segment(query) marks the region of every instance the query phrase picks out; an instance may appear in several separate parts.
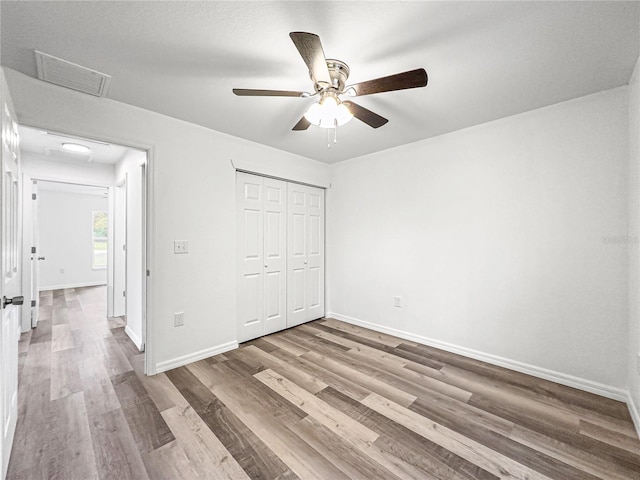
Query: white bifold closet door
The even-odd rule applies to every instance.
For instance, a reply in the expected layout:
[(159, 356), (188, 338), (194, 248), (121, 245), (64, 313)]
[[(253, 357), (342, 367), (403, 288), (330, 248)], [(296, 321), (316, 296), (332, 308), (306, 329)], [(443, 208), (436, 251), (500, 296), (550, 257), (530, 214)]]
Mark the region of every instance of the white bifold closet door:
[(238, 252), (237, 305), (238, 313), (238, 340), (242, 342), (311, 320), (322, 317), (324, 312), (324, 190), (239, 172), (237, 176), (237, 230)]
[(324, 316), (324, 190), (317, 188), (292, 183), (288, 183), (287, 202), (288, 206), (288, 217), (287, 240), (288, 246), (287, 291), (288, 295), (287, 306), (287, 326), (291, 327)]

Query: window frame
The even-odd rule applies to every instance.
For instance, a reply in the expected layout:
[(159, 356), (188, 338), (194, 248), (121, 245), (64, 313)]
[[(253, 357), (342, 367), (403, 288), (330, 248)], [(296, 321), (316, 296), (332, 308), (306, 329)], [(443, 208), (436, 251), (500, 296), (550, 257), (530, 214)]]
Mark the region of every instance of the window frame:
[(106, 270), (108, 266), (108, 259), (106, 260), (104, 265), (96, 265), (96, 252), (101, 250), (96, 250), (95, 245), (96, 241), (100, 241), (104, 240), (105, 244), (107, 244), (107, 247), (104, 251), (105, 255), (108, 255), (108, 231), (105, 237), (95, 235), (95, 223), (97, 214), (104, 214), (108, 223), (108, 211), (99, 210), (97, 211), (92, 211), (91, 220), (91, 235), (92, 257), (91, 264), (92, 270)]

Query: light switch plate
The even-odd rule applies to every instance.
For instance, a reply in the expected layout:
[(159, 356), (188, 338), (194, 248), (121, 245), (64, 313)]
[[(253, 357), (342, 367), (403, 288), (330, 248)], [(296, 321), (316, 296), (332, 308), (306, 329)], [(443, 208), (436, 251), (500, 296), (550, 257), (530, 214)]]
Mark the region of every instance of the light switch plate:
[(174, 313), (174, 327), (183, 326), (184, 324), (184, 312), (178, 312)]
[(188, 253), (188, 241), (180, 241), (176, 240), (175, 242), (174, 240), (174, 254), (184, 254)]

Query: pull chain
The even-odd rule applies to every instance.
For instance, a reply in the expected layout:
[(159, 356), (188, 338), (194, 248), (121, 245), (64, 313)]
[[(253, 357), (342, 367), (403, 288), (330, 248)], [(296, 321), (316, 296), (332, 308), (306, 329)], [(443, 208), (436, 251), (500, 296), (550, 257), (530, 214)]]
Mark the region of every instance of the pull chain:
[[(334, 134), (333, 141), (334, 144), (337, 144), (337, 131), (338, 123), (337, 119), (338, 118), (334, 119), (334, 125), (333, 130)], [(327, 148), (330, 149), (331, 145), (330, 128), (327, 128)]]

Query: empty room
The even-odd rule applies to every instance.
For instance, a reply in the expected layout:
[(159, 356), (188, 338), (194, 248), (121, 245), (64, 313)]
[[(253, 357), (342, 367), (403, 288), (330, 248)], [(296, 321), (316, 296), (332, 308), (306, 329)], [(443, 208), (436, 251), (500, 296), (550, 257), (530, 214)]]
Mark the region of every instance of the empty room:
[(0, 1), (1, 208), (0, 479), (247, 479), (617, 480), (640, 479), (640, 1)]

